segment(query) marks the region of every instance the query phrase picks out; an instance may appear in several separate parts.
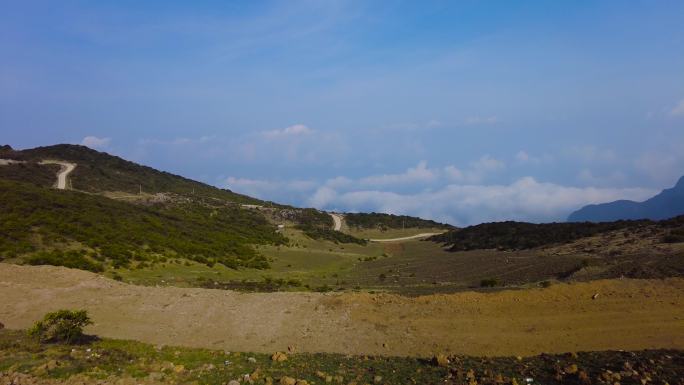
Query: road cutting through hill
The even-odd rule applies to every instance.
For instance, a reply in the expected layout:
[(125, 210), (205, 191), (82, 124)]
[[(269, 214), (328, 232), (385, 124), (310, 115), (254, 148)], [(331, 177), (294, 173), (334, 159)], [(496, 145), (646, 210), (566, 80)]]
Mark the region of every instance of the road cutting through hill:
[(240, 351), (273, 352), (294, 345), (299, 351), (402, 356), (426, 356), (438, 352), (478, 355), (528, 355), (566, 351), (665, 348), (684, 349), (684, 279), (648, 280), (605, 280), (586, 283), (558, 284), (545, 289), (512, 290), (487, 293), (468, 292), (412, 298), (386, 294), (348, 293), (339, 294), (305, 293), (240, 293), (218, 290), (165, 287), (143, 287), (118, 282), (87, 272), (51, 266), (22, 266), (0, 263), (0, 322), (12, 329), (27, 328), (49, 311), (60, 309), (87, 309), (96, 323), (86, 331), (105, 337), (132, 339), (155, 344), (178, 345)]
[(62, 161), (50, 160), (44, 160), (39, 163), (42, 164), (57, 164), (61, 166), (61, 168), (57, 175), (56, 187), (63, 190), (67, 188), (67, 178), (70, 173), (75, 169), (76, 165), (75, 163), (71, 163)]

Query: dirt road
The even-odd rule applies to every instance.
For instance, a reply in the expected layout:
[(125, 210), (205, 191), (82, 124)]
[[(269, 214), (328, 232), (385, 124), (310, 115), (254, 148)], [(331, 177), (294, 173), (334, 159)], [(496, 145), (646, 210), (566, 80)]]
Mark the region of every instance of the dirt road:
[(76, 165), (75, 163), (70, 163), (62, 161), (45, 160), (40, 162), (40, 164), (57, 164), (61, 166), (61, 170), (57, 175), (57, 180), (56, 187), (59, 189), (66, 189), (67, 183), (67, 178), (70, 173), (75, 169)]
[(684, 348), (684, 279), (652, 280), (609, 280), (575, 284), (558, 284), (546, 289), (514, 290), (486, 294), (470, 292), (412, 298), (389, 295), (298, 293), (265, 293), (243, 294), (228, 291), (164, 287), (160, 288), (126, 285), (88, 272), (48, 266), (19, 266), (0, 263), (0, 321), (10, 328), (27, 328), (46, 312), (62, 308), (83, 308), (89, 311), (95, 323), (87, 331), (102, 336), (137, 340), (157, 344), (171, 344), (241, 351), (273, 352), (294, 345), (301, 351), (393, 355), (426, 356), (436, 351), (480, 355), (529, 355), (545, 352), (618, 349), (635, 350), (649, 348)]
[(334, 222), (333, 230), (336, 231), (341, 231), (343, 218), (342, 215), (333, 213), (329, 213), (332, 218)]
[(425, 238), (436, 235), (440, 234), (442, 233), (421, 233), (414, 235), (405, 237), (386, 239), (369, 239), (369, 241), (374, 242), (394, 242), (410, 240), (415, 239)]

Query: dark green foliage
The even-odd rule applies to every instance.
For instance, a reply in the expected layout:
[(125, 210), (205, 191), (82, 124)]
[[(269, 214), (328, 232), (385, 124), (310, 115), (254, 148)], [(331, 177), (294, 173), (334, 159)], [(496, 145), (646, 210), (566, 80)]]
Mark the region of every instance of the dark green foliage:
[(0, 180), (9, 180), (22, 181), (42, 186), (48, 187), (53, 186), (56, 182), (56, 174), (60, 171), (60, 166), (55, 164), (49, 164), (41, 165), (36, 162), (29, 162), (25, 163), (19, 163), (4, 165), (0, 166)]
[(309, 208), (302, 209), (298, 210), (294, 219), (297, 224), (302, 227), (309, 227), (324, 228), (329, 229), (333, 227), (334, 223), (332, 217), (328, 213), (320, 211), (315, 209)]
[(320, 240), (326, 240), (338, 243), (355, 243), (363, 245), (368, 241), (337, 231), (331, 229), (334, 225), (332, 217), (327, 213), (314, 209), (299, 209), (294, 220), (298, 223), (296, 227), (304, 232), (309, 238)]
[(354, 243), (358, 244), (363, 245), (367, 244), (368, 240), (357, 238), (348, 234), (337, 231), (327, 228), (322, 228), (310, 226), (298, 226), (306, 235), (313, 239), (324, 240), (331, 241), (337, 243)]
[(147, 207), (116, 201), (96, 195), (70, 191), (59, 191), (11, 181), (0, 181), (0, 254), (10, 256), (36, 251), (32, 239), (38, 236), (45, 245), (57, 245), (74, 240), (97, 251), (96, 258), (111, 261), (115, 267), (123, 267), (145, 254), (170, 254), (204, 263), (220, 263), (232, 268), (241, 267), (268, 268), (267, 260), (255, 251), (249, 244), (282, 244), (286, 240), (258, 213), (231, 205), (218, 209), (195, 205), (177, 205), (169, 207)]
[(481, 280), (480, 285), (482, 287), (495, 287), (499, 285), (499, 283), (497, 279), (489, 278), (491, 279), (485, 279)]
[(678, 227), (671, 230), (663, 237), (663, 242), (666, 243), (677, 243), (684, 242), (684, 226), (682, 227)]
[[(0, 158), (5, 158), (35, 162), (47, 159), (57, 159), (76, 163), (77, 167), (69, 176), (73, 189), (90, 192), (119, 191), (137, 193), (142, 189), (146, 193), (170, 192), (187, 196), (192, 195), (205, 198), (211, 198), (240, 203), (261, 204), (260, 200), (214, 187), (166, 172), (160, 171), (125, 160), (121, 158), (78, 145), (61, 144), (52, 146), (40, 147), (19, 151), (3, 148), (0, 152)], [(19, 180), (26, 181), (35, 178), (32, 172), (21, 173)], [(56, 181), (55, 172), (52, 172), (50, 186)]]
[(28, 264), (35, 265), (48, 265), (61, 266), (95, 272), (100, 272), (104, 271), (103, 266), (99, 263), (93, 261), (85, 257), (83, 251), (77, 250), (62, 251), (60, 250), (56, 250), (52, 251), (46, 251), (40, 252), (29, 257), (26, 261)]
[[(505, 222), (487, 223), (455, 230), (428, 238), (432, 241), (451, 245), (449, 250), (454, 251), (485, 249), (517, 250), (534, 248), (546, 245), (567, 243), (582, 238), (606, 232), (624, 229), (634, 229), (656, 224), (656, 222), (645, 220), (637, 221), (624, 221), (593, 223), (588, 222), (576, 223), (555, 223), (537, 224), (511, 221)], [(670, 227), (677, 223), (677, 218), (657, 224), (661, 226)]]
[(413, 228), (443, 228), (448, 229), (453, 228), (453, 226), (429, 220), (409, 216), (378, 213), (349, 213), (345, 214), (345, 220), (348, 226), (369, 229), (379, 228), (390, 229)]
[(64, 343), (69, 344), (83, 340), (83, 327), (92, 324), (92, 323), (85, 310), (60, 310), (46, 314), (43, 320), (36, 322), (28, 331), (28, 335), (36, 339), (40, 342)]

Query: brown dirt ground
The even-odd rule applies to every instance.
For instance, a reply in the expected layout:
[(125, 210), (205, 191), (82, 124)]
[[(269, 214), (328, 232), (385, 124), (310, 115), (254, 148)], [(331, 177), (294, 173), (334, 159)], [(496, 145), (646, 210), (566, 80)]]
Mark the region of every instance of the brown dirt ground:
[(238, 351), (274, 352), (293, 345), (300, 351), (391, 355), (426, 356), (436, 352), (475, 355), (519, 355), (588, 350), (664, 348), (684, 349), (684, 279), (676, 278), (661, 280), (606, 280), (583, 283), (559, 284), (546, 289), (513, 290), (488, 293), (465, 292), (445, 295), (431, 295), (413, 298), (387, 294), (258, 293), (244, 294), (229, 291), (187, 288), (134, 286), (113, 281), (89, 272), (49, 266), (20, 266), (0, 263), (0, 319), (9, 329), (27, 328), (46, 312), (62, 308), (85, 308), (96, 323), (86, 331), (104, 337), (132, 339), (155, 344), (179, 345)]

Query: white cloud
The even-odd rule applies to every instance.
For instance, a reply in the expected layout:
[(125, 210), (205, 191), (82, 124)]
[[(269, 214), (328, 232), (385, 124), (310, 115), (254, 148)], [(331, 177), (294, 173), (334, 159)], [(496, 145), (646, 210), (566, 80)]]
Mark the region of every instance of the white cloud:
[(670, 111), (670, 115), (675, 116), (684, 116), (684, 99), (681, 99), (678, 104)]
[(312, 133), (315, 131), (305, 125), (301, 124), (297, 124), (281, 129), (277, 129), (263, 132), (264, 136), (271, 139), (280, 137), (291, 136), (307, 135)]
[(94, 149), (99, 149), (106, 148), (109, 144), (111, 142), (111, 138), (105, 137), (101, 138), (94, 136), (87, 136), (82, 139), (80, 144), (88, 147)]
[(402, 184), (413, 184), (420, 183), (425, 184), (434, 181), (438, 176), (436, 171), (427, 168), (427, 161), (420, 161), (416, 167), (407, 169), (403, 174), (387, 174), (364, 177), (359, 181), (361, 185), (379, 187)]
[(524, 177), (508, 185), (448, 185), (440, 189), (412, 194), (402, 194), (394, 192), (378, 190), (359, 190), (340, 192), (326, 186), (317, 189), (307, 203), (319, 208), (347, 211), (376, 211), (399, 214), (413, 215), (445, 221), (458, 225), (466, 225), (492, 221), (511, 220), (534, 221), (563, 221), (569, 213), (587, 204), (604, 202), (620, 199), (631, 199), (642, 200), (656, 193), (652, 190), (637, 188), (627, 188), (623, 189), (590, 187), (584, 188), (570, 187), (549, 183), (541, 183), (530, 177)]
[(308, 194), (319, 185), (316, 182), (304, 180), (280, 181), (273, 181), (256, 179), (229, 177), (223, 181), (223, 187), (228, 188), (233, 191), (259, 198), (269, 200), (278, 200), (292, 198)]

